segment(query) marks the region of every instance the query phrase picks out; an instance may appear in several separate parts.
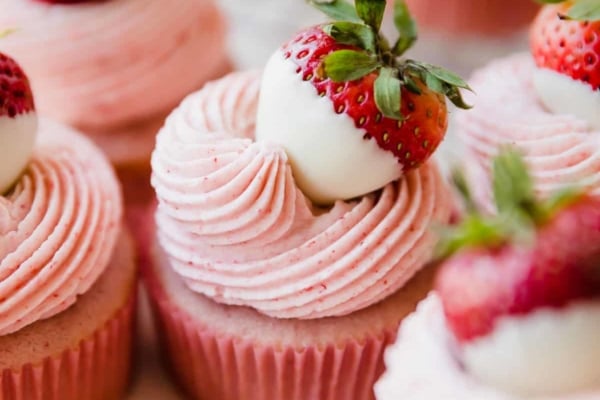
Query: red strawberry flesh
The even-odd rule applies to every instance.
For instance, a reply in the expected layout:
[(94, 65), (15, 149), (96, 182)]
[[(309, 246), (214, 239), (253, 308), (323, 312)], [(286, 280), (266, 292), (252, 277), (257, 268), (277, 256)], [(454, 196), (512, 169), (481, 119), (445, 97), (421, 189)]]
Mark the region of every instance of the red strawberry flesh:
[(464, 343), (490, 333), (499, 317), (525, 315), (541, 307), (562, 308), (575, 300), (600, 299), (600, 200), (587, 197), (564, 210), (538, 231), (534, 246), (529, 248), (507, 245), (495, 250), (478, 248), (454, 255), (444, 266), (436, 282), (436, 289), (441, 296), (447, 321), (457, 340)]
[(363, 137), (367, 140), (374, 139), (382, 149), (392, 152), (405, 169), (417, 167), (431, 156), (443, 138), (447, 127), (447, 111), (444, 97), (421, 85), (422, 94), (418, 95), (411, 92), (403, 86), (401, 94), (402, 98), (401, 112), (405, 119), (400, 121), (382, 116), (375, 103), (373, 85), (378, 75), (375, 71), (357, 80), (337, 83), (322, 75), (322, 66), (323, 58), (334, 51), (344, 49), (357, 49), (347, 45), (339, 44), (324, 32), (322, 26), (316, 26), (301, 32), (287, 44), (282, 49), (286, 58), (297, 66), (296, 72), (302, 75), (302, 79), (311, 82), (319, 95), (328, 97), (332, 102), (333, 109), (337, 114), (345, 113), (352, 118), (357, 128), (361, 128), (366, 132)]
[(594, 91), (600, 88), (600, 21), (591, 22), (583, 21), (565, 20), (560, 17), (566, 13), (569, 3), (565, 4), (547, 6), (542, 9), (532, 26), (530, 39), (532, 55), (538, 67), (551, 69), (568, 76), (576, 80), (588, 83)]
[(13, 59), (0, 53), (0, 116), (7, 116), (13, 118), (18, 115), (27, 113), (34, 110), (34, 102), (29, 81), (22, 69)]

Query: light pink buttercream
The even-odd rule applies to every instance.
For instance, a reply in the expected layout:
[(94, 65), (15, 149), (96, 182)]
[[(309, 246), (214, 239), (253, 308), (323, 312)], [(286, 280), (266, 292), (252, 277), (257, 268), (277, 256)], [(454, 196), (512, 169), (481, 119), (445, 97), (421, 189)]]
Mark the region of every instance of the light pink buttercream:
[(79, 294), (86, 292), (108, 265), (121, 227), (122, 209), (119, 186), (106, 158), (86, 139), (63, 126), (46, 120), (40, 120), (38, 141), (28, 168), (12, 190), (0, 198), (0, 335), (11, 333), (38, 320), (53, 316), (73, 304)]
[(476, 106), (467, 112), (460, 112), (457, 117), (457, 134), (465, 144), (470, 157), (466, 157), (468, 171), (476, 185), (480, 201), (491, 209), (491, 197), (489, 179), (491, 161), (500, 145), (507, 144), (515, 145), (523, 152), (535, 181), (535, 188), (539, 195), (545, 196), (566, 185), (581, 183), (595, 195), (600, 195), (600, 132), (594, 131), (587, 122), (572, 115), (551, 113), (542, 106), (537, 97), (532, 84), (534, 64), (528, 54), (518, 54), (494, 62), (475, 73), (470, 83), (477, 95), (466, 99)]
[(81, 127), (104, 127), (142, 118), (172, 107), (191, 91), (196, 89), (225, 63), (225, 22), (213, 1), (205, 0), (111, 0), (68, 5), (56, 5), (34, 0), (0, 0), (0, 28), (16, 28), (15, 32), (0, 41), (0, 50), (15, 57), (23, 66), (29, 76), (36, 95), (36, 106), (41, 113)]
[(260, 82), (258, 73), (237, 73), (208, 85), (201, 91), (187, 98), (169, 118), (159, 134), (152, 162), (153, 182), (159, 202), (156, 218), (159, 238), (173, 266), (191, 289), (211, 297), (220, 303), (250, 306), (267, 315), (284, 318), (314, 318), (343, 315), (375, 303), (398, 289), (430, 259), (435, 240), (431, 224), (447, 222), (450, 210), (450, 197), (435, 165), (429, 164), (383, 189), (380, 195), (370, 195), (353, 202), (337, 202), (330, 210), (314, 209), (296, 185), (284, 149), (273, 144), (252, 141)]
[[(465, 371), (456, 360), (451, 349), (451, 335), (446, 326), (440, 299), (434, 292), (419, 304), (417, 311), (408, 317), (401, 326), (396, 343), (386, 349), (385, 360), (387, 370), (375, 386), (376, 400), (430, 400), (434, 399), (459, 400), (531, 400), (496, 390), (476, 380)], [(594, 392), (551, 397), (537, 398), (535, 400), (592, 400), (600, 398), (600, 393)]]

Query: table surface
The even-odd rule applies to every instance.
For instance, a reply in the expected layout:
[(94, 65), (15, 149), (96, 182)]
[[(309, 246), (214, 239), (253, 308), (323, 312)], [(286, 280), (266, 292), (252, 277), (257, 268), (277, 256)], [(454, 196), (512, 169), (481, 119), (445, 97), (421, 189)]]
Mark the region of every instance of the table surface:
[[(230, 30), (229, 47), (233, 60), (239, 69), (260, 68), (268, 58), (270, 54), (302, 27), (312, 25), (324, 20), (321, 14), (310, 8), (301, 0), (219, 0), (228, 18)], [(440, 64), (451, 68), (465, 76), (475, 67), (483, 64), (486, 60), (526, 47), (526, 41), (521, 34), (504, 41), (475, 40), (455, 42), (455, 46), (449, 45), (448, 39), (429, 35), (425, 32), (422, 36), (426, 39), (420, 43), (413, 53), (413, 57)], [(150, 319), (150, 315), (145, 301), (140, 301), (140, 325), (138, 343), (139, 352), (137, 363), (138, 367), (128, 400), (179, 400), (184, 398), (177, 392), (162, 368), (157, 353), (155, 336)], [(448, 165), (448, 160), (454, 160), (460, 151), (450, 130), (438, 156)], [(386, 30), (391, 30), (387, 25)]]

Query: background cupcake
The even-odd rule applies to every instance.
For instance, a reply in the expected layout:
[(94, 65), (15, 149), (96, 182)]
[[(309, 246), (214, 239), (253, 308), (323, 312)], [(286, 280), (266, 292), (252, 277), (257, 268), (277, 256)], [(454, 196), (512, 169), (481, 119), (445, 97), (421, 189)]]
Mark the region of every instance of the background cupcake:
[(0, 182), (0, 342), (1, 397), (8, 399), (116, 399), (123, 395), (129, 376), (136, 266), (132, 242), (122, 226), (122, 200), (116, 178), (107, 160), (93, 144), (71, 129), (46, 119), (37, 120), (28, 81), (20, 67), (10, 58), (0, 54), (1, 105), (0, 110), (1, 169)]
[(14, 28), (15, 32), (0, 41), (0, 49), (14, 56), (28, 72), (34, 89), (38, 95), (37, 102), (40, 113), (75, 126), (90, 136), (107, 154), (123, 180), (126, 201), (134, 203), (147, 200), (150, 193), (149, 182), (149, 159), (155, 136), (169, 111), (187, 94), (201, 87), (203, 83), (231, 69), (225, 49), (225, 22), (215, 3), (207, 0), (182, 0), (175, 6), (162, 0), (90, 1), (69, 2), (33, 0), (1, 0), (0, 5), (3, 11), (0, 17), (0, 27)]
[(503, 151), (494, 161), (494, 192), (499, 214), (485, 218), (480, 210), (472, 207), (462, 223), (447, 234), (446, 259), (442, 264), (435, 285), (435, 289), (401, 327), (397, 342), (386, 352), (387, 371), (375, 387), (377, 400), (448, 398), (452, 399), (539, 400), (589, 400), (598, 398), (600, 391), (599, 347), (595, 338), (600, 325), (600, 281), (598, 272), (600, 204), (598, 198), (582, 192), (558, 192), (545, 202), (535, 198), (532, 181), (519, 154), (513, 151)]
[[(536, 192), (543, 197), (564, 186), (579, 182), (596, 196), (600, 191), (600, 155), (598, 148), (600, 121), (598, 117), (600, 108), (597, 97), (600, 78), (598, 65), (600, 58), (600, 15), (575, 15), (578, 11), (577, 3), (567, 3), (547, 6), (541, 11), (531, 28), (531, 52), (515, 54), (492, 62), (474, 74), (470, 82), (478, 96), (467, 99), (476, 105), (472, 113), (457, 113), (457, 135), (469, 155), (469, 176), (476, 190), (475, 198), (489, 210), (493, 209), (492, 195), (488, 184), (491, 174), (491, 161), (500, 146), (507, 143), (517, 146), (524, 154), (534, 179)], [(574, 20), (559, 17), (572, 12)]]

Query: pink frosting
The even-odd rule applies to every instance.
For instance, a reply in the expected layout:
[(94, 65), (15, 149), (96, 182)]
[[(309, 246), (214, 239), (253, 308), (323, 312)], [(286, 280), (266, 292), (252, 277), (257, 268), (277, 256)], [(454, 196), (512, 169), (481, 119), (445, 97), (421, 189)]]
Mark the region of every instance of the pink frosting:
[[(434, 292), (420, 303), (416, 312), (403, 321), (396, 343), (388, 348), (385, 355), (386, 371), (374, 387), (377, 400), (429, 400), (433, 399), (480, 400), (524, 400), (528, 399), (498, 391), (477, 381), (463, 370), (453, 355), (451, 349), (451, 335), (446, 326), (440, 299)], [(596, 392), (551, 397), (537, 398), (535, 400), (592, 400), (600, 398), (600, 393)]]
[(225, 23), (214, 2), (206, 0), (185, 0), (174, 3), (166, 0), (116, 0), (89, 2), (71, 5), (55, 5), (33, 0), (0, 0), (0, 28), (16, 28), (16, 32), (0, 41), (0, 50), (15, 57), (23, 66), (30, 78), (35, 92), (37, 109), (42, 113), (75, 125), (89, 127), (105, 127), (144, 117), (174, 106), (187, 94), (196, 89), (225, 62)]
[(115, 177), (106, 159), (89, 141), (65, 127), (46, 120), (41, 120), (38, 141), (28, 168), (12, 190), (4, 196), (0, 196), (0, 335), (8, 334), (34, 322), (57, 314), (75, 302), (78, 295), (86, 292), (108, 265), (120, 228), (122, 208), (119, 188)]
[(593, 194), (600, 195), (600, 132), (594, 131), (587, 122), (572, 115), (551, 113), (542, 106), (537, 97), (532, 84), (534, 64), (529, 55), (519, 54), (493, 62), (485, 68), (475, 73), (470, 83), (477, 95), (466, 99), (476, 106), (467, 112), (460, 112), (457, 117), (457, 133), (466, 146), (471, 157), (464, 157), (468, 160), (467, 169), (473, 181), (477, 182), (478, 196), (482, 203), (491, 209), (491, 194), (489, 190), (489, 175), (491, 160), (496, 153), (499, 146), (503, 144), (513, 144), (523, 151), (534, 178), (538, 194), (544, 196), (566, 185), (581, 181)]
[(158, 237), (173, 266), (190, 288), (223, 303), (250, 306), (267, 315), (283, 318), (314, 318), (343, 315), (375, 303), (397, 290), (430, 259), (435, 238), (431, 231), (431, 224), (447, 222), (451, 210), (450, 197), (435, 164), (428, 164), (398, 182), (386, 186), (379, 195), (370, 195), (353, 202), (338, 202), (329, 210), (314, 208), (296, 185), (284, 149), (273, 144), (252, 141), (260, 82), (258, 73), (237, 73), (208, 85), (201, 91), (187, 98), (169, 118), (159, 134), (152, 162), (153, 182), (159, 201), (157, 215)]

